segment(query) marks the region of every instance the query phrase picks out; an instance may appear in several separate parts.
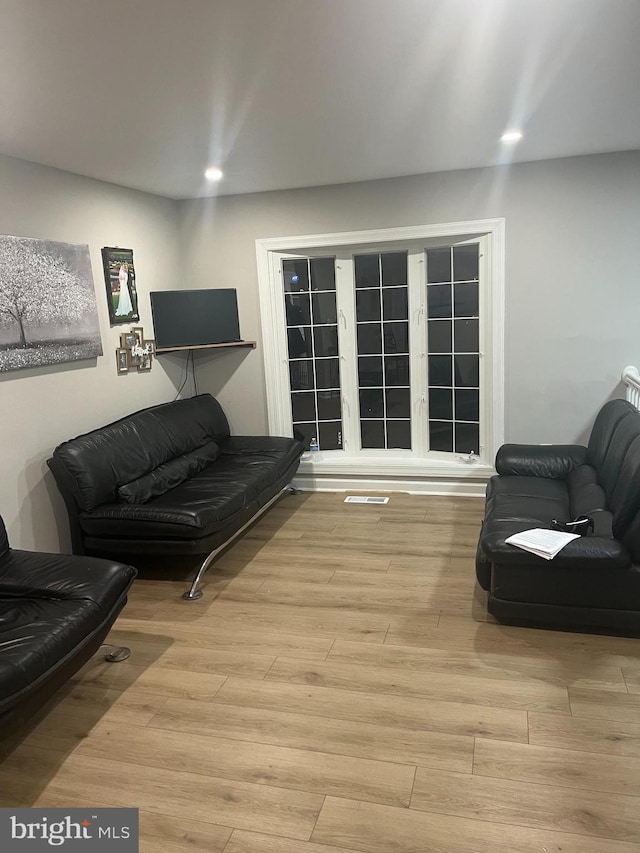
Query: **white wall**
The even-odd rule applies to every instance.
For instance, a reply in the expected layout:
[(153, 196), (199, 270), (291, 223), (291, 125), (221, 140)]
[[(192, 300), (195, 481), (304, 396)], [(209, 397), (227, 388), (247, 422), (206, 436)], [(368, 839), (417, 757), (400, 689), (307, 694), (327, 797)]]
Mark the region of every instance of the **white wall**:
[(115, 349), (121, 332), (130, 325), (110, 327), (101, 257), (102, 246), (121, 246), (133, 249), (142, 324), (151, 338), (152, 327), (148, 291), (172, 287), (179, 281), (176, 203), (23, 161), (0, 156), (0, 233), (87, 244), (90, 248), (104, 355), (94, 360), (0, 374), (1, 421), (0, 486), (0, 507), (13, 547), (49, 550), (70, 550), (66, 511), (46, 464), (50, 451), (60, 442), (144, 406), (173, 399), (182, 364), (156, 361), (150, 373), (116, 375)]
[[(508, 441), (582, 441), (599, 406), (611, 396), (622, 396), (618, 378), (624, 365), (640, 362), (638, 239), (640, 228), (640, 152), (636, 151), (316, 188), (181, 202), (179, 207), (182, 254), (190, 286), (238, 288), (242, 337), (260, 339), (260, 327), (254, 239), (496, 217), (506, 217), (506, 437)], [(200, 383), (219, 396), (238, 432), (259, 433), (267, 427), (261, 347), (244, 358), (235, 354), (202, 365)]]

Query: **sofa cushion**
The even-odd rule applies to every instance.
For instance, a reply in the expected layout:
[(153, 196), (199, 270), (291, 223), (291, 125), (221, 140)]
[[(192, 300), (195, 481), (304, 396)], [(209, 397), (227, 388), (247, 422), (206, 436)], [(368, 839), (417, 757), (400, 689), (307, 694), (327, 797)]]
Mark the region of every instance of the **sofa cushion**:
[(555, 479), (548, 479), (540, 477), (499, 475), (490, 478), (487, 488), (487, 497), (490, 498), (498, 495), (539, 498), (555, 501), (568, 501), (567, 485), (564, 481)]
[(142, 504), (116, 503), (106, 504), (89, 513), (81, 513), (79, 518), (84, 532), (89, 536), (145, 539), (190, 539), (206, 537), (222, 529), (239, 513), (296, 465), (302, 448), (300, 443), (287, 438), (271, 437), (236, 437), (222, 443), (219, 456), (216, 462), (163, 494)]
[(631, 442), (626, 454), (614, 489), (609, 500), (609, 506), (613, 514), (613, 533), (618, 538), (622, 538), (627, 528), (640, 508), (640, 432), (635, 440)]
[(219, 448), (216, 442), (210, 440), (204, 446), (170, 461), (137, 479), (118, 488), (117, 492), (119, 499), (127, 503), (143, 503), (174, 488), (215, 461), (219, 455)]
[(613, 432), (610, 444), (605, 454), (602, 464), (596, 469), (599, 484), (603, 487), (607, 498), (607, 502), (610, 503), (620, 474), (624, 459), (631, 444), (640, 434), (640, 413), (634, 410), (619, 421)]
[(61, 444), (54, 452), (51, 467), (82, 510), (91, 511), (102, 504), (116, 501), (118, 488), (143, 476), (171, 460), (197, 449), (211, 440), (221, 443), (229, 437), (229, 426), (221, 407), (211, 395), (205, 394), (196, 397), (145, 409), (106, 426)]
[(629, 414), (635, 412), (635, 408), (630, 402), (620, 399), (616, 399), (608, 402), (602, 406), (594, 422), (588, 444), (587, 451), (587, 461), (593, 468), (598, 469), (602, 466), (614, 432), (620, 421)]

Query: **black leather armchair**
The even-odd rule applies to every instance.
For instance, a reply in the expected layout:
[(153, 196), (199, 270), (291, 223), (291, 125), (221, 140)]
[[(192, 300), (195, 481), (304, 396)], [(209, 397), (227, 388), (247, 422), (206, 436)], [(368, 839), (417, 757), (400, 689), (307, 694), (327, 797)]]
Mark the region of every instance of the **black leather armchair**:
[[(587, 447), (576, 445), (503, 445), (496, 457), (497, 475), (488, 483), (485, 516), (477, 551), (476, 570), (479, 583), (488, 593), (488, 610), (501, 621), (562, 627), (604, 628), (640, 631), (640, 413), (624, 399), (607, 402), (598, 414)], [(566, 521), (585, 515), (594, 519), (594, 533), (568, 543), (550, 562), (506, 543), (508, 536), (536, 527), (550, 528), (552, 520)]]
[[(128, 590), (136, 574), (134, 567), (94, 558), (24, 551), (10, 548), (3, 521), (0, 517), (0, 729), (4, 736), (13, 723), (20, 722), (98, 651), (126, 601)], [(107, 655), (107, 659), (115, 661), (128, 657), (128, 649), (119, 649)]]

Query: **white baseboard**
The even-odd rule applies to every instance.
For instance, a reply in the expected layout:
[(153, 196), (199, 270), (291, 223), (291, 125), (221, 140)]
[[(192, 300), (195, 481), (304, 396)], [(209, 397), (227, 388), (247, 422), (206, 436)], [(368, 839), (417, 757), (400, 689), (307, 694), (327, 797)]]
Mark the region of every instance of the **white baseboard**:
[(317, 492), (338, 492), (355, 491), (378, 492), (401, 492), (419, 495), (449, 495), (485, 498), (486, 481), (463, 479), (457, 480), (453, 479), (403, 478), (381, 478), (327, 475), (307, 474), (298, 472), (291, 484), (302, 491)]

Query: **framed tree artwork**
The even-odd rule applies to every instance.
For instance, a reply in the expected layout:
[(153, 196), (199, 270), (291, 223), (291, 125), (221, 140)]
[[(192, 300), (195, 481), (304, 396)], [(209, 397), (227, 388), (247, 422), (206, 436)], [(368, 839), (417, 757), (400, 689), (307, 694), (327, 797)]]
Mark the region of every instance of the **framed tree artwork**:
[(135, 272), (133, 260), (133, 250), (116, 247), (103, 247), (102, 255), (110, 321), (111, 326), (139, 320), (138, 303)]
[(0, 372), (31, 368), (37, 368), (73, 361), (95, 359), (102, 351), (95, 291), (88, 245), (72, 244), (3, 234), (0, 238)]

